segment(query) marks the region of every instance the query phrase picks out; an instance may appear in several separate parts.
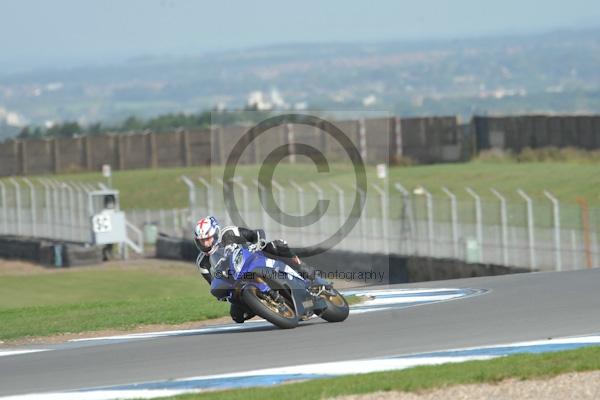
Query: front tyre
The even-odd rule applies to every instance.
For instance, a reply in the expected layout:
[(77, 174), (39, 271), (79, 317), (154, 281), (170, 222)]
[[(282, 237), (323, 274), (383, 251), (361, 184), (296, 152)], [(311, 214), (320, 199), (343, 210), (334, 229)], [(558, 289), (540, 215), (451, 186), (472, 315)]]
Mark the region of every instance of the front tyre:
[(319, 316), (323, 319), (328, 322), (340, 322), (345, 320), (349, 315), (349, 306), (345, 298), (335, 289), (332, 288), (324, 292), (319, 295), (327, 303), (327, 307)]
[(255, 286), (249, 285), (242, 292), (242, 299), (248, 308), (261, 317), (278, 327), (284, 329), (288, 329), (295, 328), (298, 324), (298, 319), (294, 307), (290, 305), (288, 300), (281, 296), (278, 302), (268, 294), (262, 293)]

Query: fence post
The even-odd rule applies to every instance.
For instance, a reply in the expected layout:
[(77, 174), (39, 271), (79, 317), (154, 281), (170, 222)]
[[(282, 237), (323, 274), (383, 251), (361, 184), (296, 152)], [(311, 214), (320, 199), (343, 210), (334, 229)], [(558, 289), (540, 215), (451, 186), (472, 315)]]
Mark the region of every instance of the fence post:
[[(268, 231), (268, 216), (266, 213), (265, 207), (261, 206), (261, 213), (262, 225), (265, 232), (268, 236), (267, 237), (271, 236), (269, 232)], [(256, 185), (259, 192), (259, 196), (262, 201), (261, 200), (261, 205), (264, 204), (265, 203), (264, 194), (263, 196), (264, 191), (264, 187), (256, 178), (254, 181)]]
[[(289, 182), (292, 187), (297, 191), (298, 195), (298, 199), (299, 215), (304, 218), (305, 214), (304, 189), (294, 181), (290, 180)], [(305, 235), (300, 235), (300, 243), (303, 248), (305, 245)]]
[(241, 188), (242, 192), (243, 199), (244, 205), (244, 218), (243, 218), (248, 226), (252, 224), (249, 223), (249, 199), (248, 188), (243, 182), (242, 178), (240, 176), (239, 179), (235, 179), (234, 178), (233, 183), (238, 185)]
[(31, 227), (31, 232), (33, 237), (37, 237), (37, 220), (36, 197), (36, 192), (34, 186), (29, 179), (23, 177), (23, 181), (26, 183), (30, 190), (30, 210), (32, 226)]
[(453, 254), (456, 259), (458, 259), (458, 255), (459, 251), (458, 246), (458, 218), (456, 197), (447, 187), (442, 187), (442, 189), (446, 195), (450, 198), (451, 206), (452, 233), (453, 247)]
[(4, 183), (5, 182), (0, 181), (0, 199), (2, 203), (2, 214), (3, 232), (4, 234), (8, 234), (8, 213), (6, 201), (6, 187)]
[(434, 248), (434, 223), (433, 206), (432, 197), (431, 193), (421, 186), (419, 186), (412, 192), (416, 195), (424, 195), (426, 199), (427, 218), (428, 224), (428, 256), (433, 258)]
[(191, 215), (191, 210), (193, 210), (196, 206), (196, 188), (194, 184), (187, 176), (183, 175), (182, 174), (181, 178), (183, 182), (188, 188), (188, 201), (190, 213)]
[(278, 192), (279, 201), (279, 205), (277, 205), (280, 211), (279, 214), (280, 220), (278, 223), (279, 227), (278, 232), (279, 230), (280, 237), (285, 237), (284, 233), (283, 228), (284, 230), (283, 219), (283, 205), (285, 202), (285, 191), (283, 187), (276, 181), (273, 179), (271, 179), (272, 186), (275, 187)]
[(80, 186), (73, 182), (71, 182), (72, 187), (74, 187), (77, 194), (77, 224), (80, 231), (79, 233), (85, 232), (84, 227), (84, 203), (85, 201), (84, 196), (84, 192)]
[(476, 229), (477, 239), (480, 249), (480, 255), (482, 261), (483, 259), (483, 237), (482, 216), (481, 197), (471, 188), (467, 187), (465, 189), (470, 196), (474, 197), (475, 205)]
[[(344, 191), (339, 186), (334, 183), (330, 184), (337, 193), (338, 195), (338, 209), (339, 215), (340, 229), (343, 225), (345, 220), (344, 215), (345, 217), (345, 214)], [(344, 232), (341, 233), (344, 234)]]
[(536, 268), (535, 238), (534, 233), (534, 222), (533, 211), (532, 200), (522, 189), (518, 189), (517, 192), (526, 202), (527, 206), (528, 235), (529, 248), (530, 268), (532, 270)]
[[(411, 242), (415, 239), (413, 238), (414, 230), (414, 217), (412, 213), (412, 206), (410, 197), (410, 193), (405, 189), (403, 185), (398, 182), (397, 181), (394, 185), (397, 190), (402, 193), (403, 198), (402, 213), (401, 219), (402, 217), (402, 237), (406, 237), (405, 233), (406, 233), (408, 227), (408, 236), (410, 239), (406, 247), (406, 251), (407, 253), (411, 252), (410, 246), (412, 245), (414, 251), (418, 248)], [(408, 220), (408, 224), (406, 224), (406, 220)]]
[(586, 257), (586, 264), (587, 268), (592, 268), (593, 266), (590, 231), (590, 219), (589, 206), (586, 199), (582, 197), (578, 197), (576, 200), (579, 205), (581, 209), (582, 227), (583, 238), (585, 255)]
[(560, 220), (560, 208), (558, 199), (549, 192), (544, 189), (544, 195), (552, 202), (553, 206), (554, 237), (555, 251), (555, 263), (557, 271), (562, 271), (561, 243)]
[(54, 203), (55, 221), (60, 221), (60, 229), (58, 229), (58, 237), (56, 238), (64, 239), (65, 233), (65, 228), (64, 213), (61, 207), (62, 199), (62, 195), (59, 189), (60, 189), (58, 182), (52, 179), (49, 181), (52, 188), (53, 196)]
[(572, 262), (573, 264), (571, 269), (578, 269), (577, 264), (578, 266), (578, 260), (577, 253), (578, 255), (577, 248), (577, 243), (576, 234), (575, 230), (571, 230), (571, 242)]
[(49, 185), (46, 181), (42, 179), (38, 179), (38, 181), (44, 188), (44, 209), (46, 226), (45, 233), (46, 237), (50, 238), (54, 232), (55, 229), (51, 221), (52, 217), (51, 211), (50, 206), (51, 208), (51, 195)]
[[(318, 196), (318, 200), (322, 200), (324, 198), (324, 194), (322, 189), (315, 183), (311, 181), (310, 180), (309, 185), (317, 192)], [(319, 240), (322, 240), (324, 230), (323, 221), (323, 215), (319, 220)], [(322, 203), (317, 203), (320, 204)]]
[(68, 208), (69, 212), (69, 220), (70, 232), (71, 240), (77, 241), (77, 235), (76, 222), (75, 202), (73, 189), (65, 182), (62, 182), (62, 187), (67, 191), (69, 204)]
[[(367, 216), (366, 210), (363, 209), (362, 213), (360, 215), (360, 221), (359, 221), (361, 240), (361, 251), (364, 251), (363, 252), (367, 250), (367, 234), (365, 226), (365, 220)], [(361, 200), (361, 204), (367, 205), (366, 204), (366, 194), (364, 190), (360, 189), (358, 189), (360, 194)]]
[(198, 181), (205, 187), (206, 191), (207, 207), (210, 213), (214, 212), (213, 211), (213, 193), (211, 184), (209, 184), (207, 180), (201, 177), (198, 177)]
[(196, 188), (194, 184), (191, 179), (182, 174), (181, 179), (188, 188), (188, 211), (187, 222), (193, 223), (193, 214), (196, 207)]
[(386, 198), (386, 193), (383, 189), (378, 186), (373, 184), (373, 188), (377, 191), (380, 197), (380, 205), (382, 209), (382, 216), (383, 220), (382, 223), (383, 227), (383, 231), (384, 253), (389, 255), (389, 242), (388, 244), (389, 236), (389, 232), (388, 225), (389, 221), (388, 216), (388, 210)]
[(508, 255), (508, 240), (507, 217), (507, 212), (506, 199), (496, 190), (492, 188), (490, 191), (500, 200), (501, 210), (500, 208), (501, 218), (501, 228), (502, 244), (503, 262), (505, 266), (509, 266)]
[(16, 234), (21, 236), (22, 232), (22, 225), (21, 227), (22, 222), (21, 199), (20, 186), (17, 181), (13, 178), (11, 176), (10, 180), (14, 187), (15, 187), (16, 217)]

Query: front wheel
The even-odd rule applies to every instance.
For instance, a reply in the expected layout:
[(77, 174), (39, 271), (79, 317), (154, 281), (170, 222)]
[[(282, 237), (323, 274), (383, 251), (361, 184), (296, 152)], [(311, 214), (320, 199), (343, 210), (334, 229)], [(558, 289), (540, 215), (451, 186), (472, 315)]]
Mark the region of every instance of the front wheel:
[(242, 299), (247, 306), (256, 314), (278, 327), (284, 329), (288, 329), (295, 328), (298, 324), (298, 319), (294, 307), (289, 304), (288, 300), (281, 296), (278, 301), (274, 299), (268, 294), (262, 293), (254, 286), (247, 286), (242, 293)]
[(349, 315), (349, 306), (345, 298), (335, 289), (331, 288), (331, 289), (325, 292), (321, 293), (319, 297), (323, 298), (327, 304), (327, 307), (319, 316), (323, 319), (328, 322), (340, 322), (345, 320)]

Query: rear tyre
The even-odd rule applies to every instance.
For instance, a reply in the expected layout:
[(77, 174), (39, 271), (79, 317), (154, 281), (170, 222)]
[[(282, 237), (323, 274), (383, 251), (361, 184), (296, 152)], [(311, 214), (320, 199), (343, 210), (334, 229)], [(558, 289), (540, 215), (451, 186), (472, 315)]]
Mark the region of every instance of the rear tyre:
[(261, 293), (255, 286), (247, 286), (242, 293), (242, 299), (249, 309), (261, 317), (278, 327), (284, 329), (288, 329), (295, 328), (298, 324), (298, 319), (294, 307), (290, 304), (288, 300), (281, 296), (281, 301), (275, 301), (270, 295)]
[(327, 307), (319, 316), (323, 319), (328, 322), (340, 322), (345, 320), (349, 315), (349, 306), (345, 298), (335, 289), (331, 288), (327, 293), (323, 293), (319, 296), (327, 302)]

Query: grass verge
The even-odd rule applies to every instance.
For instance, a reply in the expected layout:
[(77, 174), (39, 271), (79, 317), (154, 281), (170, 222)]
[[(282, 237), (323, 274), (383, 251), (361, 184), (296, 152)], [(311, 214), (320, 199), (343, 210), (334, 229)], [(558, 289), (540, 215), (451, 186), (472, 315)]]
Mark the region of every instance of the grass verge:
[(460, 384), (496, 383), (511, 378), (522, 380), (551, 377), (568, 372), (580, 372), (600, 369), (600, 346), (553, 353), (513, 355), (486, 361), (473, 361), (455, 364), (417, 367), (404, 370), (354, 375), (295, 383), (268, 388), (252, 388), (176, 396), (168, 399), (185, 400), (199, 399), (206, 400), (229, 399), (320, 399), (353, 394), (362, 394), (380, 391), (398, 391), (415, 392)]
[(142, 267), (121, 267), (115, 266), (55, 271), (42, 270), (26, 275), (0, 273), (0, 340), (12, 340), (20, 338), (110, 329), (126, 329), (141, 325), (154, 324), (174, 324), (215, 318), (228, 315), (227, 303), (218, 302), (210, 295), (207, 285), (192, 266), (154, 265)]
[[(446, 202), (447, 197), (441, 189), (443, 185), (454, 191), (460, 200), (471, 202), (472, 198), (464, 190), (466, 185), (479, 192), (484, 199), (497, 201), (489, 190), (492, 186), (506, 195), (508, 199), (521, 203), (522, 199), (515, 193), (518, 188), (524, 189), (535, 199), (545, 204), (549, 201), (543, 196), (542, 190), (549, 190), (567, 205), (576, 205), (577, 197), (586, 197), (592, 207), (600, 205), (600, 176), (597, 172), (599, 164), (560, 161), (538, 162), (481, 161), (467, 163), (443, 164), (391, 168), (389, 174), (391, 182), (400, 182), (409, 190), (421, 185)], [(185, 175), (191, 178), (214, 176), (223, 177), (223, 167), (194, 167), (114, 171), (113, 186), (121, 191), (121, 204), (124, 209), (135, 209), (184, 208), (188, 206), (188, 190), (179, 177)], [(329, 173), (318, 173), (313, 164), (279, 164), (275, 170), (274, 179), (286, 186), (291, 179), (301, 184), (313, 180), (329, 193), (329, 198), (336, 198), (330, 183), (334, 183), (343, 188), (354, 190), (354, 172), (350, 165), (331, 164)], [(93, 183), (104, 181), (100, 173), (80, 173), (56, 176), (58, 180)], [(258, 166), (244, 166), (237, 167), (237, 172), (247, 184), (257, 177)], [(368, 183), (380, 184), (374, 167), (367, 166)], [(199, 200), (201, 204), (204, 200), (204, 190), (200, 189)], [(250, 184), (252, 194), (257, 190)]]
[[(11, 270), (0, 268), (0, 342), (26, 338), (114, 329), (124, 330), (146, 325), (171, 325), (229, 316), (229, 304), (217, 301), (209, 292), (209, 287), (192, 264), (157, 261), (143, 261), (128, 265), (120, 263), (104, 266), (57, 270), (53, 270), (31, 267), (26, 270), (15, 268)], [(353, 305), (365, 301), (365, 297), (350, 296), (347, 301)]]

